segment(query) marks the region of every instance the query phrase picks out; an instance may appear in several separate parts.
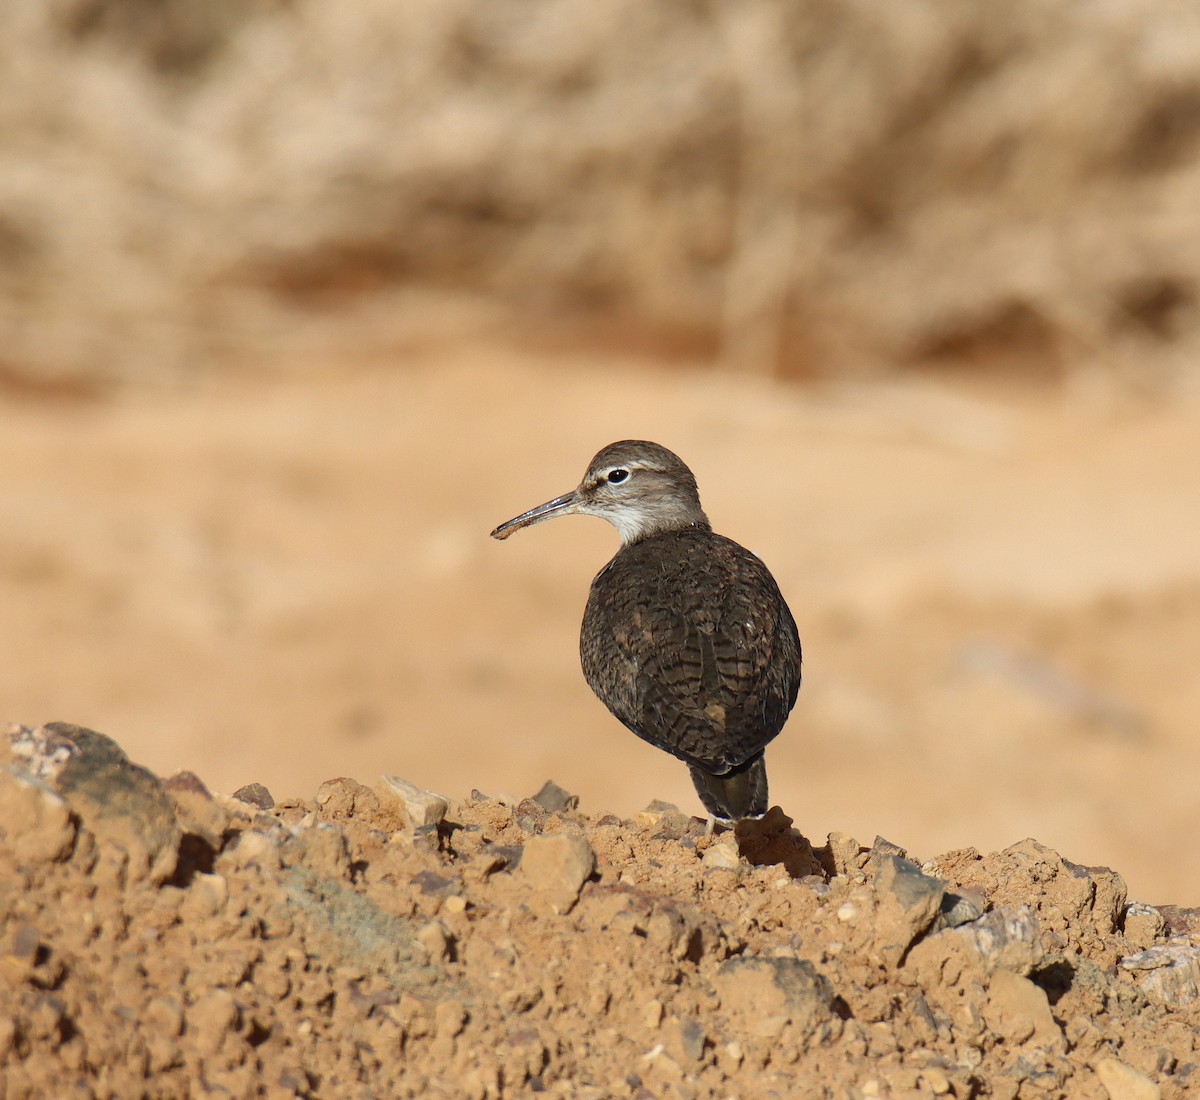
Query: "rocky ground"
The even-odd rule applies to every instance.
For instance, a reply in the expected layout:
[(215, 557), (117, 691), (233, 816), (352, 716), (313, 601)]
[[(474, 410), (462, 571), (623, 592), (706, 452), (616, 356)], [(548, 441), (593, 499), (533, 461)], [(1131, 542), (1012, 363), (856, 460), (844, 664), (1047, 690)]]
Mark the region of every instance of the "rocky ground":
[[(1068, 2), (811, 6), (8, 0), (0, 5), (0, 602), (3, 718), (38, 721), (51, 712), (118, 732), (129, 754), (73, 727), (14, 728), (0, 740), (0, 1095), (1082, 1096), (1199, 1095), (1200, 38), (1189, 6), (1112, 0), (1099, 18)], [(613, 551), (611, 531), (580, 523), (538, 533), (519, 548), (485, 534), (502, 519), (574, 484), (588, 456), (618, 438), (652, 438), (693, 465), (716, 528), (763, 554), (801, 622), (807, 680), (792, 728), (772, 747), (772, 791), (816, 850), (777, 813), (744, 835), (705, 834), (704, 824), (650, 798), (692, 798), (683, 768), (623, 732), (586, 689), (574, 652), (587, 580)], [(387, 770), (462, 798), (326, 777)]]
[(1119, 873), (1074, 864), (1033, 839), (997, 852), (910, 853), (879, 837), (869, 846), (836, 832), (815, 849), (777, 808), (756, 825), (708, 835), (704, 822), (660, 803), (628, 819), (581, 813), (576, 799), (551, 783), (517, 804), (478, 792), (455, 804), (390, 776), (373, 787), (343, 777), (325, 782), (311, 799), (274, 799), (261, 785), (218, 796), (189, 772), (162, 779), (135, 764), (105, 735), (54, 723), (37, 729), (11, 725), (0, 742), (0, 1094), (8, 1097), (149, 1095), (502, 1097), (541, 1092), (570, 1097), (977, 1097), (1182, 1098), (1200, 1091), (1200, 911), (1132, 903)]
[(173, 395), (130, 392), (92, 403), (0, 398), (0, 596), (7, 643), (0, 652), (0, 719), (34, 723), (58, 714), (118, 734), (129, 755), (163, 776), (188, 768), (227, 793), (254, 779), (276, 792), (313, 792), (328, 776), (397, 774), (461, 800), (475, 787), (520, 798), (550, 775), (579, 795), (584, 809), (630, 816), (656, 798), (699, 812), (685, 768), (621, 728), (587, 686), (579, 671), (578, 628), (590, 579), (617, 548), (609, 525), (586, 517), (545, 525), (503, 544), (487, 537), (498, 522), (575, 484), (592, 453), (614, 438), (655, 438), (687, 459), (714, 527), (757, 552), (770, 567), (796, 616), (805, 648), (805, 684), (787, 729), (770, 747), (771, 796), (808, 836), (883, 834), (925, 854), (968, 846), (993, 851), (1030, 834), (1081, 863), (1119, 867), (1139, 900), (1200, 906), (1200, 848), (1177, 839), (1198, 834), (1200, 635), (1200, 400), (1136, 400), (1073, 390), (956, 389), (915, 378), (867, 387), (769, 384), (605, 356), (532, 357), (495, 347), (433, 352), (398, 369), (331, 362), (324, 377), (287, 383), (252, 380)]

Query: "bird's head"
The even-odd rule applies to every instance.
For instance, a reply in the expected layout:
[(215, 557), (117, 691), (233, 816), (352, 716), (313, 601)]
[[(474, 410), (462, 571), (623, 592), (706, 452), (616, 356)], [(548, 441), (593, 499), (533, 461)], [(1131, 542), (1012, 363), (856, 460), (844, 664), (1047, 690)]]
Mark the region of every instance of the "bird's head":
[(694, 527), (709, 529), (708, 519), (701, 508), (695, 476), (677, 455), (658, 444), (649, 441), (625, 440), (608, 445), (593, 458), (577, 488), (521, 514), (497, 527), (491, 534), (498, 539), (504, 539), (521, 528), (561, 515), (580, 514), (597, 516), (611, 523), (619, 533), (623, 546), (651, 535)]

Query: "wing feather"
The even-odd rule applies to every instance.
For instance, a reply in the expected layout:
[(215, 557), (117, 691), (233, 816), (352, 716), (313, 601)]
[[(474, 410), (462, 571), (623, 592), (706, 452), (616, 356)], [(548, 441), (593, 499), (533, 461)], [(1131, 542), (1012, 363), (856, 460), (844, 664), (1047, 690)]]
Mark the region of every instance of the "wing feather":
[(800, 682), (800, 646), (794, 620), (772, 576), (759, 559), (731, 540), (700, 530), (653, 537), (624, 548), (594, 580), (581, 633), (581, 656), (586, 680), (614, 715), (641, 738), (691, 764), (719, 774), (748, 761), (779, 733), (795, 701)]

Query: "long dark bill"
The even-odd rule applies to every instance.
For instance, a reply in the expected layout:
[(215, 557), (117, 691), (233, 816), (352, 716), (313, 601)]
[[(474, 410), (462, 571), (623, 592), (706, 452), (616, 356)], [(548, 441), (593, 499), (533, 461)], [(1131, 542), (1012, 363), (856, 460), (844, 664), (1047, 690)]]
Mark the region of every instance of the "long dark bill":
[(578, 504), (578, 493), (573, 491), (529, 510), (503, 523), (491, 532), (491, 537), (501, 540), (505, 539), (517, 530), (560, 515), (569, 514), (575, 511)]

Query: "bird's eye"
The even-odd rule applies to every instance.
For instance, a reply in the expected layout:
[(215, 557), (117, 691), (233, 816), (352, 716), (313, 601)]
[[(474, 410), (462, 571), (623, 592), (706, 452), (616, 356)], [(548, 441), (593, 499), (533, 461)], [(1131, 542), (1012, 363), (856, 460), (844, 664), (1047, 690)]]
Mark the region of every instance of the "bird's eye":
[(622, 468), (618, 468), (610, 471), (607, 476), (608, 482), (612, 484), (619, 484), (627, 479), (629, 475), (629, 470)]

